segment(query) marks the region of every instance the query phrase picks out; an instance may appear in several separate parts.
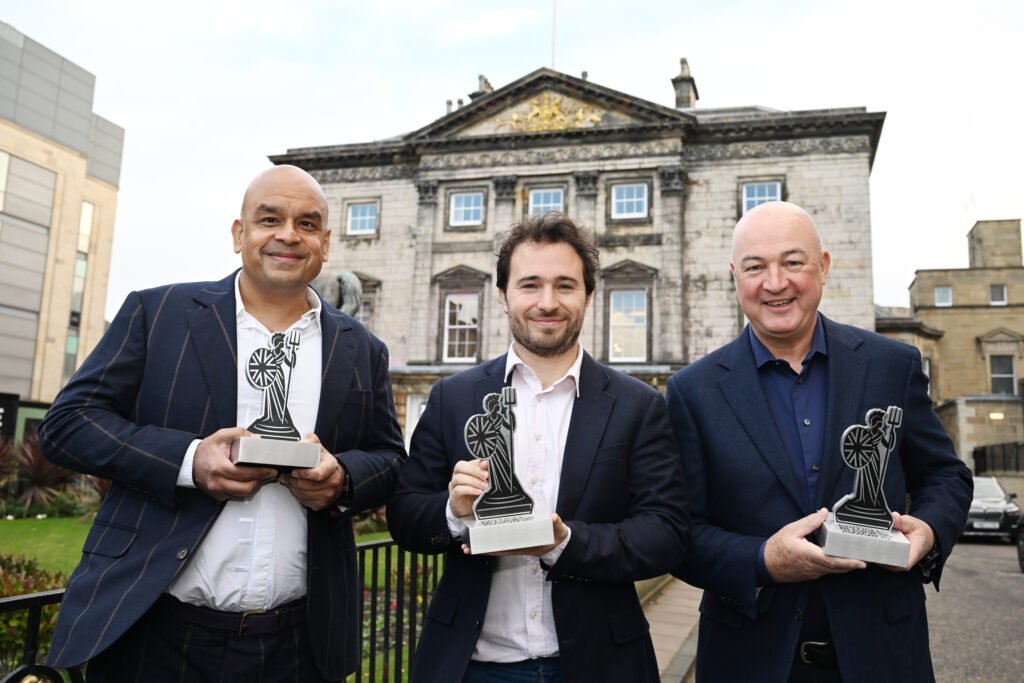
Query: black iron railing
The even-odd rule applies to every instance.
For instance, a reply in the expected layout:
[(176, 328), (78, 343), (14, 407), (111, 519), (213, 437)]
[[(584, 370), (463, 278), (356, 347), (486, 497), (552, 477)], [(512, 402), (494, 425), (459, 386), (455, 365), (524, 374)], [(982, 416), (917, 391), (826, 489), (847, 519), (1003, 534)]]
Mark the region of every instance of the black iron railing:
[(975, 474), (979, 475), (994, 472), (1024, 472), (1024, 442), (1010, 442), (1006, 443), (989, 445), (976, 447), (973, 451), (973, 455), (975, 467)]
[[(394, 542), (388, 539), (357, 544), (357, 561), (363, 593), (360, 610), (363, 653), (359, 667), (349, 681), (399, 682), (409, 680), (418, 633), (424, 620), (429, 599), (443, 571), (443, 555), (423, 555), (400, 550)], [(41, 646), (39, 634), (43, 606), (60, 603), (64, 590), (55, 590), (34, 594), (0, 598), (0, 613), (27, 611), (28, 615), (23, 652), (19, 664), (0, 679), (0, 683), (19, 682), (29, 676), (61, 682), (60, 672), (37, 663)], [(79, 667), (66, 671), (72, 683), (80, 683), (84, 680)]]

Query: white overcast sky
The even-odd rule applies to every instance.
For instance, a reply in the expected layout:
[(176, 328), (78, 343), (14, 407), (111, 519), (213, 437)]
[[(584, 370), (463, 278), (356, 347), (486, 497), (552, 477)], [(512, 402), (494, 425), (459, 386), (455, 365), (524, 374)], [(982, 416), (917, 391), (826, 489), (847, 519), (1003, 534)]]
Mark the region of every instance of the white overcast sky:
[[(109, 319), (129, 291), (170, 282), (221, 278), (237, 265), (228, 232), (249, 179), (269, 164), (265, 156), (297, 147), (368, 141), (415, 130), (445, 113), (445, 99), (466, 99), (484, 73), (496, 89), (542, 66), (552, 67), (552, 0), (483, 1), (465, 0), (177, 0), (169, 2), (109, 0), (0, 0), (0, 19), (96, 75), (94, 111), (126, 129), (107, 311)], [(791, 0), (786, 2), (650, 0), (557, 0), (555, 69), (575, 76), (587, 69), (591, 81), (670, 107), (675, 103), (670, 79), (678, 73), (679, 58), (687, 56), (701, 96), (698, 107), (757, 105), (788, 110), (860, 106), (887, 113), (871, 181), (874, 300), (883, 305), (907, 305), (907, 289), (917, 269), (967, 267), (967, 233), (976, 220), (1024, 217), (1024, 139), (1021, 126), (1024, 2), (1009, 1)]]

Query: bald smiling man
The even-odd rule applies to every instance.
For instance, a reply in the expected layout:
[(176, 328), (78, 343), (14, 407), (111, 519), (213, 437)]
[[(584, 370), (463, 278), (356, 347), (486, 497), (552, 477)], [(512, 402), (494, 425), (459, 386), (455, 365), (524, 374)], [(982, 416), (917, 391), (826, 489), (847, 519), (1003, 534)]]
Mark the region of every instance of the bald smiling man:
[[(688, 485), (693, 538), (690, 553), (676, 575), (703, 589), (696, 674), (698, 681), (933, 681), (923, 583), (938, 584), (942, 566), (962, 530), (971, 498), (972, 480), (932, 407), (918, 351), (912, 346), (830, 320), (817, 311), (832, 262), (812, 217), (794, 203), (770, 202), (752, 209), (735, 225), (731, 266), (739, 302), (749, 324), (735, 340), (675, 374), (668, 382), (666, 398)], [(886, 500), (896, 512), (894, 527), (905, 534), (911, 545), (909, 568), (898, 569), (825, 555), (813, 538), (834, 503), (853, 490), (854, 471), (843, 462), (839, 443), (846, 427), (863, 423), (868, 409), (899, 406), (905, 412), (882, 484)]]
[[(84, 546), (82, 560), (68, 582), (48, 661), (64, 668), (88, 661), (88, 681), (339, 681), (354, 669), (361, 656), (352, 514), (385, 503), (406, 455), (392, 400), (387, 348), (356, 321), (324, 301), (309, 286), (329, 255), (328, 207), (319, 184), (302, 169), (279, 165), (259, 174), (249, 186), (230, 234), (242, 268), (220, 281), (171, 285), (130, 294), (95, 350), (56, 399), (39, 430), (43, 455), (58, 464), (113, 481)], [(231, 446), (239, 437), (288, 430), (321, 447), (317, 466), (280, 474), (271, 468), (238, 466), (229, 459)], [(249, 359), (259, 359), (271, 382), (262, 382), (249, 371)]]

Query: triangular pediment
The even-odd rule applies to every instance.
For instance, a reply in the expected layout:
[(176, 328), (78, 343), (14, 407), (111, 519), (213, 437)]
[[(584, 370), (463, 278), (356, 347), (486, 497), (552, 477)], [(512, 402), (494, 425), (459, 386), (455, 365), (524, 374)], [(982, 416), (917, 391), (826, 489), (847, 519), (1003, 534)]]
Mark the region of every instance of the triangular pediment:
[(694, 119), (688, 114), (546, 68), (542, 68), (510, 84), (476, 99), (408, 136), (411, 141), (463, 137), (475, 137), (582, 131), (593, 129), (678, 123), (686, 123)]
[(490, 278), (490, 274), (462, 264), (459, 264), (433, 276), (433, 281), (444, 283), (445, 285), (456, 286), (482, 285)]
[(1024, 341), (1024, 335), (1021, 334), (1004, 327), (997, 327), (978, 337), (978, 341), (982, 343), (1011, 342), (1017, 342)]
[(630, 259), (625, 259), (616, 263), (606, 267), (602, 267), (600, 271), (601, 275), (606, 278), (623, 279), (654, 279), (657, 275), (657, 269), (637, 262)]

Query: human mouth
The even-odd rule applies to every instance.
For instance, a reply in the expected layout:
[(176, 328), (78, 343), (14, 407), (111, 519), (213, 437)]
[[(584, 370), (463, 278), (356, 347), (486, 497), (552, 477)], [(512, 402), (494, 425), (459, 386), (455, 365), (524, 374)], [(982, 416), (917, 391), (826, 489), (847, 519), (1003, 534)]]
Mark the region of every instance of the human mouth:
[(784, 300), (780, 301), (776, 301), (764, 302), (767, 306), (774, 308), (780, 308), (784, 307), (788, 305), (795, 300), (791, 298)]

